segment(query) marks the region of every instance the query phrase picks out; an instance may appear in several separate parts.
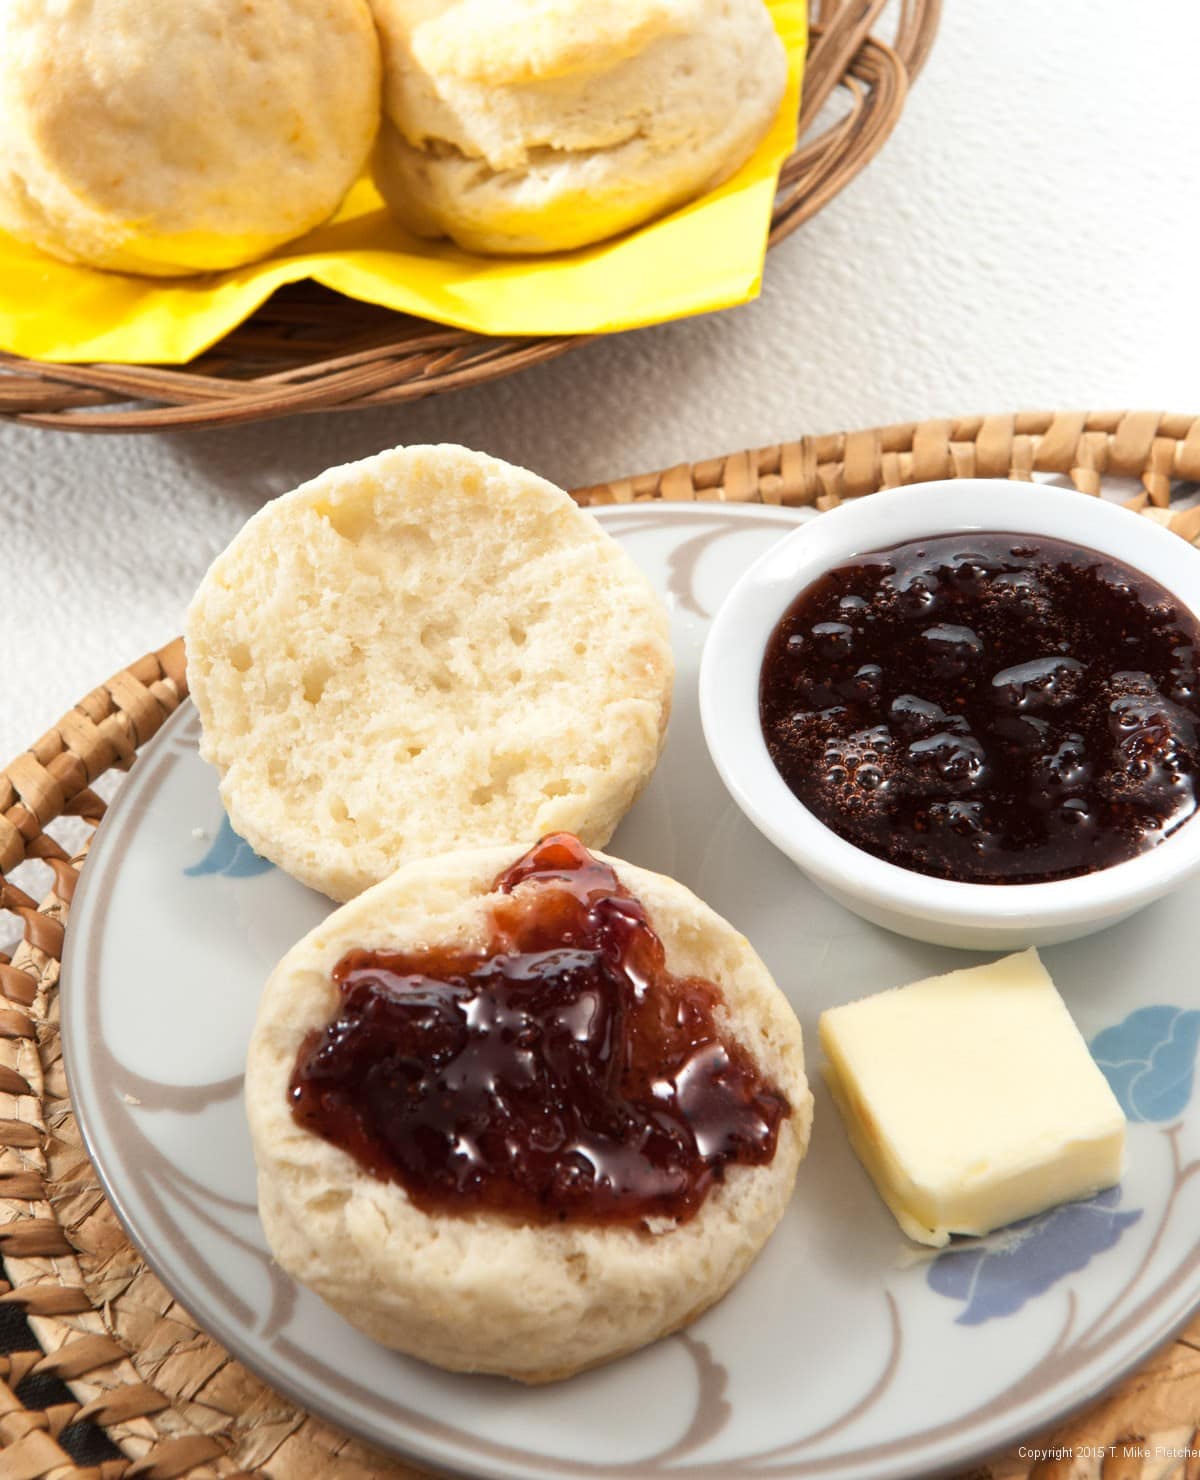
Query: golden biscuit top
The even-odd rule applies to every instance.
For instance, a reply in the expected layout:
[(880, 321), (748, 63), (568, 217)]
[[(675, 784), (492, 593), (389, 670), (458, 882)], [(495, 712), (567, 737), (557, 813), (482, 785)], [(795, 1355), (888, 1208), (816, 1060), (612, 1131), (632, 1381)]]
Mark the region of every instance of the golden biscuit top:
[(389, 0), (386, 7), (409, 27), (413, 55), (426, 71), (484, 85), (519, 85), (588, 72), (602, 71), (640, 53), (658, 37), (691, 29), (699, 8), (694, 0), (627, 0), (617, 5), (597, 5), (585, 0), (444, 0)]

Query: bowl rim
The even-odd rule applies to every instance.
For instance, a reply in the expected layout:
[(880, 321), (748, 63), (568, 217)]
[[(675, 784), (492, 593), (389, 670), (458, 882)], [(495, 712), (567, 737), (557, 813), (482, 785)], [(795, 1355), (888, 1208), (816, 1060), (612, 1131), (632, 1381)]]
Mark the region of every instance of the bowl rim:
[(714, 618), (700, 662), (699, 701), (704, 740), (722, 781), (746, 816), (773, 843), (822, 884), (866, 905), (940, 925), (1049, 927), (1124, 915), (1164, 893), (1200, 867), (1200, 822), (1194, 817), (1145, 854), (1072, 879), (1016, 884), (988, 884), (935, 878), (870, 855), (819, 821), (789, 789), (769, 756), (759, 720), (758, 697), (761, 659), (768, 637), (792, 600), (818, 576), (842, 561), (916, 538), (988, 532), (1062, 539), (1117, 559), (1160, 583), (1200, 621), (1200, 559), (1191, 545), (1156, 522), (1099, 497), (1049, 484), (1025, 484), (1002, 479), (966, 479), (903, 486), (847, 503), (799, 526), (761, 555), (734, 584)]

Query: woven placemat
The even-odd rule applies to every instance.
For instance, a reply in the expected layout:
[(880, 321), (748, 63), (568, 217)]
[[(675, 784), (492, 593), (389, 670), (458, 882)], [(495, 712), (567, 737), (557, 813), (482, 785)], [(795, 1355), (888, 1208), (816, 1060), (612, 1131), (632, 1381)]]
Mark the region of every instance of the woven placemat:
[[(95, 825), (105, 809), (92, 784), (113, 768), (126, 769), (187, 693), (182, 643), (178, 640), (124, 670), (80, 702), (60, 723), (0, 774), (0, 916), (19, 924), (21, 939), (11, 959), (0, 955), (0, 1236), (7, 1284), (0, 1286), (0, 1343), (6, 1309), (28, 1316), (28, 1330), (7, 1331), (9, 1351), (0, 1357), (0, 1477), (4, 1480), (160, 1480), (266, 1474), (277, 1480), (364, 1480), (371, 1475), (413, 1480), (419, 1472), (373, 1452), (272, 1392), (201, 1331), (158, 1282), (124, 1236), (83, 1150), (66, 1089), (59, 1044), (57, 983), (71, 901), (82, 860), (55, 838), (69, 818)], [(1137, 479), (1130, 505), (1200, 544), (1200, 506), (1174, 511), (1171, 499), (1200, 481), (1200, 418), (1147, 412), (1057, 412), (932, 421), (798, 441), (579, 490), (584, 505), (658, 499), (753, 501), (827, 509), (844, 500), (908, 482), (971, 476), (1030, 478), (1035, 471), (1060, 474), (1093, 495), (1111, 478)], [(1075, 1457), (1032, 1463), (1016, 1449), (972, 1473), (976, 1480), (1119, 1480), (1200, 1475), (1200, 1463), (1170, 1459), (1170, 1452), (1200, 1445), (1200, 1325), (1199, 1321), (1108, 1397), (1032, 1445)]]
[[(444, 327), (337, 295), (310, 282), (280, 290), (243, 325), (187, 366), (58, 365), (0, 352), (0, 417), (38, 425), (93, 432), (155, 431), (175, 427), (231, 425), (304, 412), (356, 409), (413, 400), (487, 382), (556, 357), (586, 341), (583, 337), (495, 338)], [(799, 123), (799, 143), (781, 170), (769, 241), (776, 244), (819, 211), (872, 160), (893, 130), (936, 36), (942, 0), (811, 0), (813, 24)]]

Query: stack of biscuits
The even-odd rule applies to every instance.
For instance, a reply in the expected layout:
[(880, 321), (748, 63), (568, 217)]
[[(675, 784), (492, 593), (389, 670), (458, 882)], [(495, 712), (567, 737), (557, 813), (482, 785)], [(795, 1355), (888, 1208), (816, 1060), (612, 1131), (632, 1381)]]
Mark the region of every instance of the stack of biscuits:
[(447, 236), (472, 251), (511, 254), (561, 251), (621, 233), (706, 191), (741, 166), (766, 131), (783, 97), (787, 60), (762, 0), (631, 0), (613, 7), (576, 0), (255, 0), (4, 0), (0, 5), (0, 228), (63, 260), (149, 276), (204, 273), (256, 260), (329, 219), (365, 166), (374, 143), (376, 181), (399, 222), (417, 236)]

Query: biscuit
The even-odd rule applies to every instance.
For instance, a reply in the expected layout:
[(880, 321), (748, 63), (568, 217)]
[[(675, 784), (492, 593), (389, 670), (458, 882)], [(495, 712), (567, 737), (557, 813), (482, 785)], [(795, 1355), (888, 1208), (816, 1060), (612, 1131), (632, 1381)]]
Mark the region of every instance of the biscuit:
[(213, 564), (189, 609), (186, 625), (189, 682), (203, 725), (202, 755), (221, 772), (221, 795), (234, 828), (258, 851), (306, 884), (340, 900), (350, 898), (412, 857), (566, 830), (602, 846), (648, 780), (664, 740), (673, 671), (665, 608), (628, 555), (566, 493), (529, 472), (460, 447), (401, 448), (329, 472), (262, 508)]
[(166, 276), (228, 268), (259, 257), (328, 219), (366, 162), (380, 117), (380, 49), (366, 0), (89, 0), (4, 0), (0, 5), (0, 228), (62, 259), (125, 272)]
[(618, 6), (598, 6), (583, 0), (372, 0), (384, 50), (384, 121), (374, 162), (377, 181), (395, 216), (418, 236), (450, 236), (463, 247), (485, 253), (537, 253), (569, 249), (612, 236), (696, 197), (731, 175), (751, 154), (776, 114), (786, 85), (787, 57), (762, 0), (630, 0)]
[(680, 883), (613, 859), (621, 883), (641, 901), (664, 947), (669, 971), (714, 982), (724, 999), (716, 1014), (718, 1030), (744, 1047), (762, 1074), (785, 1095), (792, 1111), (779, 1124), (774, 1157), (761, 1165), (729, 1164), (690, 1219), (655, 1218), (631, 1224), (535, 1221), (493, 1211), (422, 1212), (399, 1183), (371, 1176), (352, 1155), (301, 1126), (291, 1112), (288, 1090), (301, 1044), (338, 1014), (340, 997), (330, 978), (335, 965), (353, 948), (396, 952), (434, 945), (478, 946), (494, 880), (526, 850), (512, 845), (415, 862), (330, 916), (285, 956), (265, 988), (249, 1050), (245, 1084), (247, 1112), (257, 1161), (260, 1215), (277, 1262), (368, 1336), (388, 1346), (451, 1370), (501, 1374), (531, 1383), (554, 1380), (616, 1357), (687, 1325), (729, 1290), (768, 1240), (790, 1197), (811, 1128), (812, 1098), (805, 1078), (801, 1029), (787, 1002), (747, 940)]

